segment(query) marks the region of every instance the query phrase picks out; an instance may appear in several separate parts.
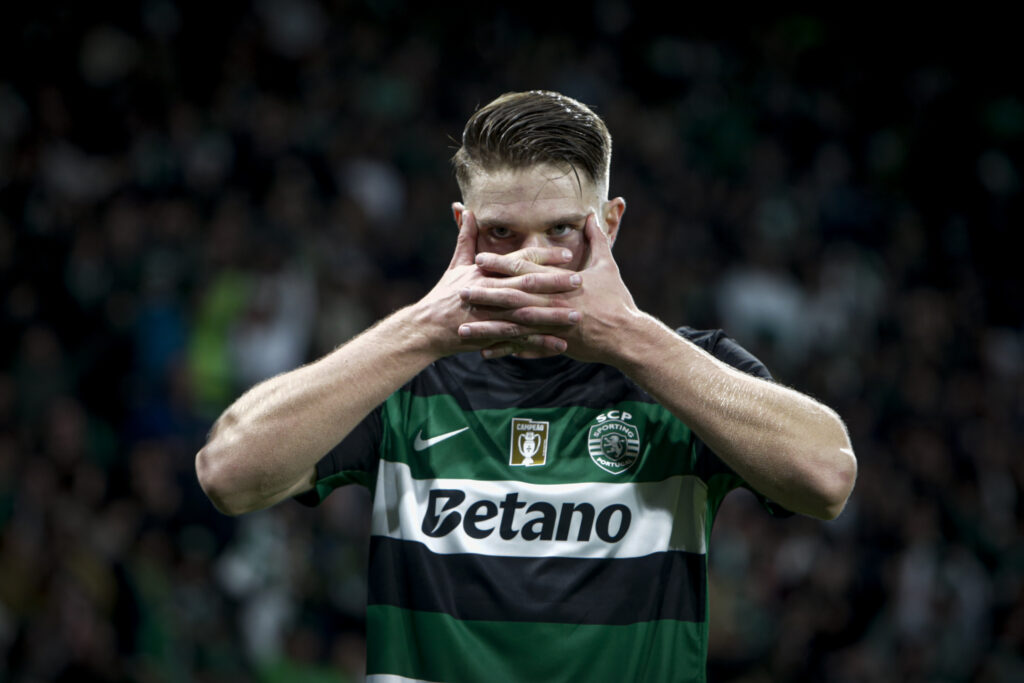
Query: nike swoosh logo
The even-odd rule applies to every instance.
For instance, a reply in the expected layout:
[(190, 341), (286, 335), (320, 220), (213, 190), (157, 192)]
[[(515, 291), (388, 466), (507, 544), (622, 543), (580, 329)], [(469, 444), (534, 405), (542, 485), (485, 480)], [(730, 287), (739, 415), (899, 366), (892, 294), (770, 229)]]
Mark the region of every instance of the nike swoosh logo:
[(413, 445), (414, 450), (418, 452), (424, 450), (445, 440), (455, 436), (469, 429), (469, 426), (426, 439), (422, 439), (422, 428), (418, 433), (415, 438)]

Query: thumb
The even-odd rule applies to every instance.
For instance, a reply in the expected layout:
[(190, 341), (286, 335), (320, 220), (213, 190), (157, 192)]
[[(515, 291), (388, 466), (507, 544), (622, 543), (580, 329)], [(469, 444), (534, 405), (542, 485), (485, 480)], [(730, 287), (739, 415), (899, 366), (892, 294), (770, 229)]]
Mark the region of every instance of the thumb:
[(478, 232), (474, 217), (469, 210), (462, 210), (461, 221), (454, 254), (448, 269), (461, 265), (471, 265), (475, 264), (477, 238)]
[(584, 228), (584, 233), (589, 249), (589, 254), (586, 267), (591, 266), (604, 260), (611, 257), (611, 245), (607, 235), (599, 226), (595, 214), (590, 214), (587, 218)]

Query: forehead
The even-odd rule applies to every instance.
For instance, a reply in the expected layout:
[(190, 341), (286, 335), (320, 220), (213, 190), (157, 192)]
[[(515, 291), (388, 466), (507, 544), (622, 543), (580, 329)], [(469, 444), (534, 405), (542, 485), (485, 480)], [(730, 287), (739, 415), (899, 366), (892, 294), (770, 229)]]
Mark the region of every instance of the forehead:
[(575, 211), (585, 213), (596, 204), (597, 191), (594, 183), (583, 172), (579, 177), (570, 169), (563, 169), (546, 164), (520, 169), (503, 169), (492, 171), (478, 171), (474, 173), (465, 197), (466, 206), (482, 221), (490, 219), (507, 219), (512, 216), (541, 215), (553, 212)]

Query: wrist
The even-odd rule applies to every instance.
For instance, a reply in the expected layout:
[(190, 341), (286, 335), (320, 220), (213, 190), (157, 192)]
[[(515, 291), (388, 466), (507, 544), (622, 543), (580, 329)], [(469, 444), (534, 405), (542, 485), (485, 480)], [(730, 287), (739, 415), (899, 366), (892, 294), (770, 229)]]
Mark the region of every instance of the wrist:
[(447, 329), (442, 321), (438, 320), (433, 307), (429, 301), (421, 300), (398, 311), (392, 315), (394, 326), (392, 333), (407, 341), (411, 350), (429, 355), (432, 362), (455, 352), (459, 339), (454, 329)]
[(610, 343), (606, 352), (608, 359), (602, 362), (616, 367), (629, 376), (635, 376), (651, 365), (652, 360), (656, 360), (658, 353), (666, 348), (666, 344), (678, 340), (676, 333), (654, 317), (633, 308), (626, 317), (611, 329), (611, 333), (608, 338)]

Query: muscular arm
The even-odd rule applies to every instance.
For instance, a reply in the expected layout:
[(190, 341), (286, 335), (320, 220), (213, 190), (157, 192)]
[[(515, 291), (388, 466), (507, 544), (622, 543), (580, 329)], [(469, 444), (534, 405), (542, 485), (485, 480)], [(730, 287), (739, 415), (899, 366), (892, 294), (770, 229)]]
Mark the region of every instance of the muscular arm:
[(834, 519), (842, 510), (855, 482), (856, 462), (844, 424), (831, 409), (805, 395), (781, 385), (742, 372), (717, 359), (651, 317), (640, 314), (628, 329), (630, 337), (617, 343), (613, 363), (695, 431), (715, 453), (755, 489), (787, 509), (822, 519)]
[[(591, 250), (590, 261), (581, 273), (583, 284), (579, 290), (557, 297), (559, 303), (575, 307), (582, 319), (567, 335), (568, 354), (578, 359), (605, 363), (618, 368), (694, 430), (717, 455), (755, 489), (791, 511), (832, 520), (841, 512), (852, 490), (856, 474), (856, 460), (843, 422), (831, 409), (801, 393), (742, 372), (723, 363), (637, 308), (621, 279), (607, 240), (592, 217), (585, 227)], [(513, 268), (511, 257), (480, 254), (476, 262), (497, 273)], [(463, 296), (471, 303), (482, 304), (489, 302), (491, 293), (475, 288)], [(468, 336), (488, 333), (487, 322), (471, 324)], [(546, 296), (530, 298), (536, 304), (547, 303)]]
[[(346, 435), (375, 407), (433, 361), (455, 352), (486, 348), (513, 337), (538, 356), (565, 351), (566, 341), (551, 332), (573, 325), (568, 308), (531, 307), (526, 315), (534, 325), (522, 323), (523, 315), (515, 306), (493, 307), (476, 312), (459, 298), (459, 291), (470, 285), (501, 291), (505, 286), (533, 292), (569, 291), (575, 288), (571, 272), (552, 267), (566, 260), (561, 250), (534, 249), (518, 257), (530, 259), (543, 271), (528, 278), (491, 278), (475, 265), (476, 226), (471, 214), (466, 212), (451, 265), (431, 292), (419, 302), (397, 312), (318, 361), (270, 379), (250, 389), (225, 411), (213, 426), (207, 443), (196, 456), (196, 469), (201, 486), (219, 509), (233, 515), (266, 507), (313, 487), (316, 462)], [(492, 333), (472, 340), (461, 339), (455, 331), (464, 323), (482, 319), (492, 320)]]
[(415, 310), (406, 309), (391, 316), (320, 360), (263, 382), (242, 395), (215, 423), (207, 443), (196, 456), (196, 470), (204, 491), (222, 512), (238, 514), (266, 507), (310, 488), (314, 482), (315, 463), (358, 424), (375, 406), (436, 358), (425, 338), (417, 331)]

